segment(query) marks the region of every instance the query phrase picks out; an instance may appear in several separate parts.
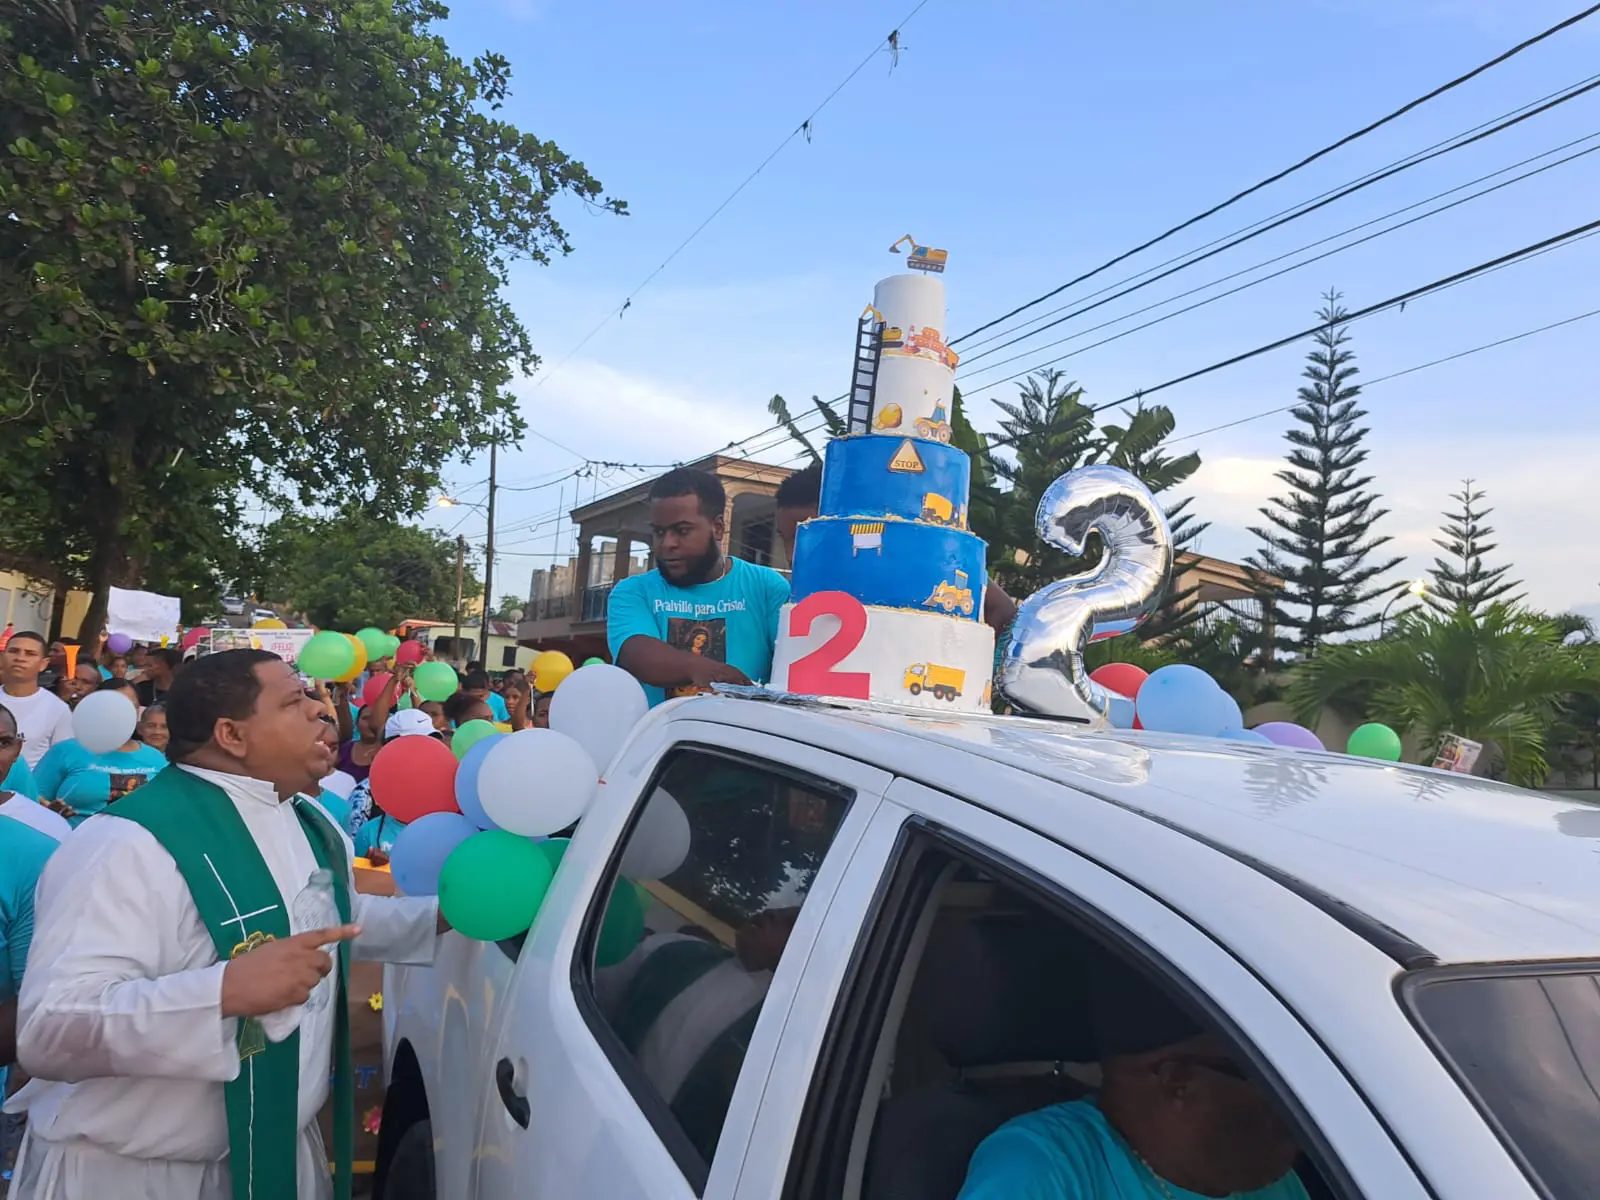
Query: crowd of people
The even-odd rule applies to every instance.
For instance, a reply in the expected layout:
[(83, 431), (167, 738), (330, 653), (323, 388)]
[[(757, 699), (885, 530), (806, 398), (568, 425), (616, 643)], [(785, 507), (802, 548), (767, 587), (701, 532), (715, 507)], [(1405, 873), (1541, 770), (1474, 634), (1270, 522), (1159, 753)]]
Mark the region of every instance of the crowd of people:
[[(392, 902), (342, 889), (352, 919), (320, 941), (299, 928), (262, 931), (261, 950), (235, 960), (210, 933), (206, 909), (152, 805), (174, 803), (188, 776), (204, 782), (189, 801), (234, 809), (283, 900), (297, 895), (324, 857), (345, 858), (344, 876), (360, 865), (383, 866), (403, 824), (383, 812), (369, 792), (370, 767), (384, 743), (400, 736), (448, 738), (459, 725), (482, 719), (505, 731), (548, 725), (549, 696), (538, 694), (522, 670), (492, 680), (479, 663), (467, 664), (458, 693), (439, 704), (416, 693), (412, 666), (376, 661), (369, 671), (388, 680), (363, 704), (365, 677), (342, 685), (305, 680), (272, 654), (240, 650), (188, 658), (169, 647), (137, 647), (124, 656), (23, 630), (11, 633), (0, 656), (0, 1097), (10, 1096), (0, 1132), (0, 1161), (17, 1200), (63, 1200), (94, 1195), (219, 1199), (230, 1194), (229, 1159), (232, 1081), (253, 1070), (239, 1031), (256, 1021), (271, 1049), (299, 1030), (299, 1057), (335, 1055), (332, 1024), (301, 1009), (307, 994), (335, 960), (321, 948), (349, 939), (357, 956), (428, 962), (440, 920), (433, 900)], [(74, 737), (73, 711), (84, 697), (100, 690), (120, 694), (137, 713), (131, 738), (111, 751), (91, 752)], [(327, 1068), (299, 1087), (297, 1173), (302, 1197), (324, 1195), (327, 1156), (316, 1140), (314, 1117), (327, 1096)], [(224, 1048), (178, 1046), (187, 1025), (208, 1013), (229, 1031)], [(282, 980), (269, 977), (273, 962), (299, 969)], [(251, 937), (243, 924), (231, 932), (241, 946)], [(17, 1062), (32, 1068), (33, 1080), (23, 1086)]]

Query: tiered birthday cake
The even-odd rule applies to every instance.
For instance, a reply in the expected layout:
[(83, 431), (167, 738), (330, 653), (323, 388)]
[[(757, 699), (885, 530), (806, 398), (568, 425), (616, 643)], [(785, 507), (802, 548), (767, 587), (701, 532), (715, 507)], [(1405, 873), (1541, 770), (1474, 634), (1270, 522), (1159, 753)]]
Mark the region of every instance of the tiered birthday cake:
[(794, 693), (830, 695), (941, 710), (987, 710), (995, 640), (981, 613), (986, 584), (984, 541), (966, 529), (971, 463), (966, 453), (948, 444), (956, 356), (942, 340), (945, 313), (942, 281), (928, 274), (889, 277), (878, 284), (870, 310), (872, 354), (859, 350), (851, 435), (834, 439), (826, 449), (818, 517), (802, 524), (796, 534), (791, 603), (783, 610), (772, 672), (772, 687)]

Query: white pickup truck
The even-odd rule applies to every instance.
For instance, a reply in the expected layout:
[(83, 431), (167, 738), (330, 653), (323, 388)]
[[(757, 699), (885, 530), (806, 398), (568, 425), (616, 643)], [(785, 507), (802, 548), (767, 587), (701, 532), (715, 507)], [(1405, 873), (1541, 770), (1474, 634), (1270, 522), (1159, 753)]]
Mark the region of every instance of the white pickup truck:
[[(380, 1200), (955, 1200), (975, 1146), (1010, 1116), (1092, 1093), (1098, 1079), (1084, 981), (1109, 951), (1226, 1038), (1237, 1063), (1276, 1098), (1303, 1148), (1298, 1174), (1316, 1200), (1594, 1200), (1600, 1178), (1600, 809), (1444, 772), (1259, 746), (1140, 733), (1088, 734), (1015, 718), (934, 718), (706, 696), (662, 706), (639, 726), (578, 829), (533, 929), (517, 943), (484, 944), (447, 934), (433, 967), (395, 969), (385, 986), (388, 1086), (375, 1183)], [(645, 936), (626, 958), (595, 967), (595, 950), (620, 868), (657, 858), (656, 871), (632, 867), (646, 896)]]

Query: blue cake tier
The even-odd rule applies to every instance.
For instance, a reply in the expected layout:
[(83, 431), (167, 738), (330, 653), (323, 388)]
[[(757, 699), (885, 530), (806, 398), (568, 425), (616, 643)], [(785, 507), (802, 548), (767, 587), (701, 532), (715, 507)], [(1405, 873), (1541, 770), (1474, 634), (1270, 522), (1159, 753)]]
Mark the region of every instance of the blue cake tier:
[(924, 523), (854, 517), (821, 517), (807, 521), (797, 529), (791, 598), (796, 602), (817, 591), (845, 591), (867, 605), (939, 613), (974, 621), (979, 619), (986, 582), (984, 541), (973, 533)]
[(966, 529), (971, 463), (965, 451), (937, 441), (873, 434), (835, 438), (827, 445), (819, 508), (823, 517), (886, 517)]

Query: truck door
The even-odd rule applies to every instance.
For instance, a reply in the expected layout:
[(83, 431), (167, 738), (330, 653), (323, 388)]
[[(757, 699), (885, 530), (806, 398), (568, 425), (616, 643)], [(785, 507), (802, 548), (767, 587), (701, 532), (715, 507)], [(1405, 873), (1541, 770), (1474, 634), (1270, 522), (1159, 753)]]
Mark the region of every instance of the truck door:
[[(663, 724), (657, 744), (629, 753), (582, 824), (521, 954), (486, 1071), (474, 1195), (486, 1200), (515, 1196), (564, 1200), (576, 1195), (677, 1200), (732, 1197), (781, 1035), (824, 918), (891, 775), (805, 744), (751, 731), (683, 719)], [(611, 909), (643, 903), (644, 928), (620, 945)]]

